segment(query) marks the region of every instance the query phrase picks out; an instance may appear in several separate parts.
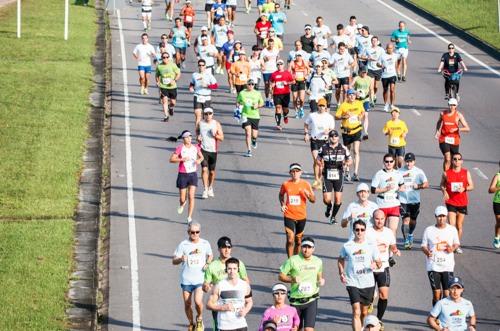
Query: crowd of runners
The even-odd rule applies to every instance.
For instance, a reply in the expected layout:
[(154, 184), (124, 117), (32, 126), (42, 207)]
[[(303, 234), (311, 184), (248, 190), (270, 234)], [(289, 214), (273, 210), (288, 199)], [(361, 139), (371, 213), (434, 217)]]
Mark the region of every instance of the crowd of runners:
[[(291, 1), (257, 0), (257, 8), (253, 8), (250, 0), (245, 0), (245, 14), (238, 10), (237, 0), (209, 0), (200, 8), (195, 8), (190, 0), (165, 0), (165, 16), (172, 26), (158, 41), (151, 41), (147, 32), (151, 29), (152, 0), (142, 0), (141, 7), (144, 32), (132, 55), (137, 59), (141, 94), (149, 94), (150, 76), (154, 75), (165, 122), (174, 123), (178, 81), (183, 74), (192, 75), (188, 89), (193, 95), (194, 126), (178, 135), (182, 142), (171, 155), (170, 162), (178, 164), (179, 214), (187, 207), (187, 238), (180, 243), (174, 253), (173, 265), (181, 265), (181, 287), (189, 330), (204, 330), (202, 315), (204, 306), (213, 312), (213, 330), (247, 330), (246, 316), (253, 307), (251, 284), (243, 261), (232, 257), (233, 243), (229, 237), (221, 236), (217, 243), (218, 252), (215, 257), (209, 242), (201, 238), (202, 226), (193, 217), (200, 167), (203, 189), (201, 199), (214, 199), (218, 145), (224, 140), (223, 124), (216, 120), (217, 108), (211, 92), (220, 89), (222, 79), (228, 87), (227, 97), (234, 102), (233, 116), (241, 125), (245, 139), (243, 155), (251, 158), (258, 148), (260, 113), (263, 108), (274, 109), (275, 129), (283, 131), (291, 119), (303, 122), (304, 142), (310, 146), (313, 174), (312, 184), (302, 178), (304, 165), (293, 163), (289, 165), (289, 177), (276, 192), (284, 221), (286, 261), (281, 265), (276, 284), (269, 284), (273, 304), (263, 313), (259, 330), (314, 330), (321, 287), (325, 285), (322, 260), (314, 255), (316, 243), (313, 234), (304, 235), (307, 222), (307, 204), (317, 202), (317, 192), (321, 190), (325, 221), (348, 229), (349, 234), (338, 255), (338, 278), (345, 285), (352, 309), (352, 330), (384, 330), (383, 322), (389, 299), (390, 271), (402, 254), (396, 243), (397, 236), (402, 236), (404, 250), (413, 250), (422, 193), (430, 186), (425, 171), (418, 167), (416, 154), (406, 149), (409, 129), (404, 114), (397, 106), (397, 87), (403, 89), (408, 78), (411, 35), (404, 21), (394, 22), (395, 28), (389, 38), (376, 35), (376, 29), (359, 23), (355, 16), (348, 17), (347, 23), (338, 23), (333, 33), (323, 16), (304, 26), (304, 33), (294, 41), (292, 50), (284, 50), (288, 13), (294, 9)], [(435, 224), (424, 229), (420, 248), (425, 256), (432, 297), (427, 323), (434, 330), (476, 330), (476, 316), (471, 302), (462, 297), (465, 282), (454, 273), (455, 263), (454, 255), (463, 253), (460, 246), (470, 191), (475, 189), (470, 172), (464, 167), (460, 146), (462, 134), (471, 131), (464, 115), (459, 110), (459, 75), (468, 69), (452, 43), (437, 65), (438, 72), (443, 73), (448, 108), (439, 113), (435, 126), (436, 143), (443, 155), (443, 170), (440, 187), (445, 205), (425, 206), (426, 211), (434, 210)], [(355, 199), (349, 198), (342, 213), (344, 182), (360, 182), (361, 144), (369, 144), (369, 137), (378, 134), (387, 135), (387, 153), (380, 156), (381, 169), (374, 174), (370, 183), (357, 183)], [(488, 191), (494, 195), (495, 226), (493, 246), (500, 249), (500, 173), (496, 173)], [(249, 32), (255, 34), (255, 42), (241, 42), (235, 33), (239, 15), (254, 15), (256, 22)], [(381, 133), (369, 133), (369, 113), (376, 109), (391, 114)], [(196, 57), (197, 68), (193, 74), (188, 74), (184, 62), (191, 56)], [(196, 9), (206, 13), (199, 18)], [(201, 22), (201, 28), (195, 28), (195, 22)]]

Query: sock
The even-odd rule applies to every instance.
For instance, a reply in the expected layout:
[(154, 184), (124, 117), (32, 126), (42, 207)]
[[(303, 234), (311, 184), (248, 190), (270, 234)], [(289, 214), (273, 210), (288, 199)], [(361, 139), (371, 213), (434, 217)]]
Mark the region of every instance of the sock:
[(251, 139), (252, 143), (256, 143), (257, 139), (258, 138), (254, 138), (252, 137)]
[(281, 122), (281, 119), (282, 115), (280, 114), (275, 114), (275, 119), (278, 126), (280, 126)]
[(332, 208), (332, 204), (330, 203), (326, 205), (326, 211), (329, 215), (330, 213)]
[(147, 21), (143, 21), (144, 30), (145, 28), (146, 30), (148, 26), (147, 25)]
[(404, 239), (408, 239), (407, 238), (409, 231), (409, 226), (410, 225), (402, 223), (404, 224), (401, 225), (401, 229), (403, 234)]
[(333, 210), (332, 215), (334, 218), (337, 214), (341, 206), (341, 202), (340, 204), (334, 204), (333, 206)]
[(411, 220), (410, 219), (409, 230), (409, 234), (413, 234), (414, 231), (416, 227), (416, 222)]
[(384, 315), (388, 304), (388, 300), (379, 298), (377, 306), (377, 318), (380, 320), (382, 320), (383, 316)]

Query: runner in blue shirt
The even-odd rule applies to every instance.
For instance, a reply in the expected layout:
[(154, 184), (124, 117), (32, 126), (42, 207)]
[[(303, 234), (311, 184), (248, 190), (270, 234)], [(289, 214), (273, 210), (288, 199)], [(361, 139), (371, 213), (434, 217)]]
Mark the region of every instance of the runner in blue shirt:
[[(393, 31), (391, 35), (391, 41), (395, 43), (396, 53), (401, 55), (397, 63), (397, 76), (398, 80), (406, 81), (407, 65), (408, 51), (408, 45), (411, 44), (410, 36), (410, 32), (406, 27), (406, 23), (400, 20), (398, 29)], [(401, 70), (401, 63), (404, 66)]]
[(281, 11), (280, 4), (276, 2), (275, 7), (275, 12), (270, 14), (269, 19), (271, 22), (277, 36), (282, 40), (283, 40), (284, 30), (284, 24), (287, 23), (287, 18), (285, 13)]
[(218, 23), (220, 18), (223, 17), (227, 20), (227, 5), (224, 3), (222, 3), (222, 0), (217, 0), (212, 6), (211, 13), (212, 11), (213, 17), (213, 23), (214, 25)]

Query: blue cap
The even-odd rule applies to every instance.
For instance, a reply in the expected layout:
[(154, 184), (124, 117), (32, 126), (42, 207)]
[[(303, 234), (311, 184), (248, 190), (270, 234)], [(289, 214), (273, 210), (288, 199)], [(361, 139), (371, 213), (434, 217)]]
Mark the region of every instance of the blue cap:
[(356, 91), (353, 89), (348, 89), (346, 93), (348, 94), (346, 95), (355, 94), (356, 94)]

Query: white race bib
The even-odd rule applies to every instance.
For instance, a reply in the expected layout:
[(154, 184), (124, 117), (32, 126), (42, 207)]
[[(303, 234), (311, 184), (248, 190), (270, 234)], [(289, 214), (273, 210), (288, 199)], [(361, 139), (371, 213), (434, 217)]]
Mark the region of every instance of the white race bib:
[(195, 96), (197, 97), (197, 102), (200, 103), (205, 103), (205, 102), (210, 100), (212, 98), (209, 96), (199, 95)]
[(360, 121), (358, 121), (358, 117), (356, 116), (350, 116), (348, 120), (349, 123), (352, 124), (356, 124)]
[(280, 81), (278, 82), (276, 82), (276, 87), (280, 89), (283, 89), (285, 85), (284, 82)]
[(313, 285), (309, 282), (301, 282), (300, 284), (299, 282), (299, 287), (298, 289), (301, 294), (308, 295), (312, 295), (313, 293)]
[(189, 256), (188, 254), (187, 262), (189, 267), (197, 267), (201, 265), (203, 261), (203, 256), (200, 254), (190, 254)]
[(261, 39), (265, 39), (267, 36), (267, 31), (261, 31), (260, 33), (260, 37)]
[(445, 143), (452, 145), (455, 145), (455, 138), (453, 137), (445, 137), (445, 140), (444, 138)]
[(304, 77), (304, 72), (302, 71), (297, 71), (295, 74), (296, 79), (302, 80)]
[(327, 179), (330, 180), (337, 180), (341, 177), (339, 177), (339, 173), (338, 169), (327, 169)]
[(242, 73), (240, 73), (239, 78), (241, 81), (247, 81), (248, 77), (246, 74)]
[(395, 146), (400, 144), (400, 138), (398, 137), (391, 137), (390, 140), (390, 145)]
[(414, 190), (414, 185), (413, 178), (411, 177), (404, 177), (404, 182), (406, 191), (410, 191)]
[(245, 101), (245, 106), (251, 108), (253, 107), (253, 102), (251, 101)]
[(163, 77), (162, 79), (162, 83), (163, 85), (167, 85), (171, 84), (172, 80), (173, 79), (169, 78)]
[(193, 17), (188, 15), (186, 16), (185, 17), (185, 22), (190, 23), (193, 21)]
[(224, 13), (223, 9), (220, 7), (216, 9), (216, 13), (218, 16), (222, 16)]
[(387, 202), (391, 202), (395, 200), (396, 200), (397, 195), (396, 192), (386, 192), (384, 195), (384, 201)]
[(463, 183), (461, 182), (451, 182), (451, 191), (454, 192), (460, 192), (460, 191), (463, 187)]
[(439, 252), (436, 252), (432, 255), (433, 263), (438, 266), (445, 267), (447, 264), (447, 254), (443, 252), (437, 251)]
[(301, 199), (299, 195), (291, 195), (288, 197), (289, 203), (289, 205), (295, 206), (299, 206), (301, 203)]

